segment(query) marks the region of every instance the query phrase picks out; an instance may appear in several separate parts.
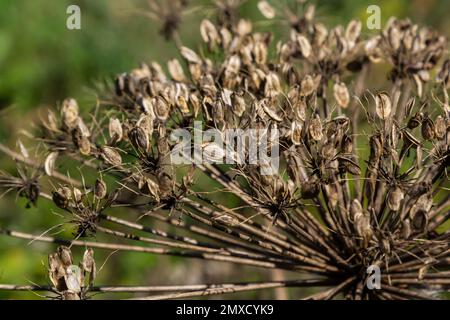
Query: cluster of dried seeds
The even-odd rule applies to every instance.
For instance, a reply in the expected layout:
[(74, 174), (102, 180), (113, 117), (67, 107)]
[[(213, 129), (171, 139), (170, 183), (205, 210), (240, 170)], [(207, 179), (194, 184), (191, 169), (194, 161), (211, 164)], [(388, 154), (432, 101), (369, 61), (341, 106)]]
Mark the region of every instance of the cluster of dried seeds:
[[(251, 21), (238, 16), (238, 1), (217, 2), (217, 22), (205, 19), (200, 24), (200, 35), (203, 42), (201, 53), (183, 46), (176, 30), (181, 17), (163, 15), (163, 35), (174, 39), (181, 57), (167, 61), (167, 74), (159, 63), (151, 62), (116, 77), (113, 90), (102, 94), (102, 101), (89, 116), (82, 115), (75, 99), (67, 99), (61, 105), (59, 114), (49, 111), (35, 140), (47, 148), (41, 178), (14, 178), (5, 174), (0, 183), (17, 191), (35, 204), (38, 196), (51, 200), (71, 217), (68, 222), (76, 225), (74, 245), (86, 244), (79, 237), (93, 235), (105, 242), (89, 243), (94, 247), (112, 250), (118, 249), (220, 261), (265, 268), (287, 270), (318, 279), (289, 281), (229, 285), (236, 291), (281, 287), (322, 286), (323, 290), (307, 299), (330, 299), (337, 296), (350, 299), (434, 299), (437, 293), (449, 290), (450, 232), (444, 228), (450, 217), (450, 200), (448, 170), (450, 163), (450, 110), (448, 94), (450, 73), (446, 39), (428, 28), (421, 28), (407, 20), (390, 19), (379, 35), (363, 37), (361, 22), (354, 20), (330, 29), (315, 20), (315, 6), (301, 4), (298, 11), (260, 1), (257, 6), (265, 18), (283, 17), (288, 23), (289, 37), (285, 40), (274, 39), (274, 34), (255, 31)], [(171, 155), (177, 144), (170, 138), (173, 131), (183, 129), (193, 133), (195, 120), (202, 121), (202, 131), (213, 128), (224, 134), (227, 129), (261, 129), (280, 132), (278, 140), (269, 139), (267, 151), (275, 145), (279, 148), (280, 167), (275, 175), (263, 175), (260, 169), (267, 164), (245, 162), (227, 166), (209, 162), (179, 167), (171, 162)], [(382, 89), (370, 87), (370, 71), (378, 64), (391, 64), (389, 80)], [(67, 270), (61, 273), (51, 262), (51, 279), (58, 292), (64, 291), (59, 282), (63, 278), (71, 295), (83, 298), (82, 290), (72, 290), (67, 283)], [(366, 269), (374, 264), (381, 269), (382, 290), (368, 290)], [(206, 286), (200, 292), (183, 287), (184, 297), (224, 293)], [(84, 177), (82, 181), (60, 174), (72, 164), (79, 166)], [(153, 228), (151, 221), (159, 221), (191, 235), (185, 236)], [(210, 196), (224, 189), (241, 204), (230, 208), (229, 201)], [(221, 187), (215, 192), (197, 181), (207, 176)], [(128, 220), (114, 216), (113, 206), (129, 210)], [(244, 159), (248, 159), (254, 146), (244, 140)], [(0, 229), (10, 235), (26, 238), (30, 235)], [(49, 193), (45, 178), (59, 186)], [(21, 161), (29, 165), (32, 160), (22, 152)], [(168, 293), (154, 298), (173, 298), (180, 294)], [(96, 181), (83, 181), (94, 173)], [(274, 55), (269, 54), (272, 42), (276, 49)], [(56, 238), (46, 237), (46, 242), (58, 242)], [(115, 182), (105, 184), (102, 175)], [(171, 213), (178, 213), (180, 220), (172, 219)], [(176, 1), (177, 6), (185, 7), (184, 1)], [(80, 270), (93, 271), (83, 266)]]

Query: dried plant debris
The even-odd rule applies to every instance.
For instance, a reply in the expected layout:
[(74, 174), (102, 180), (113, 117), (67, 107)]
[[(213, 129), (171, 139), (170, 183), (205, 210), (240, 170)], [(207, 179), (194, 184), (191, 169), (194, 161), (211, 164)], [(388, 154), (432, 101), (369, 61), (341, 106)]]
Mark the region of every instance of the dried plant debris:
[[(251, 21), (239, 15), (239, 1), (216, 1), (217, 15), (200, 21), (201, 50), (185, 47), (177, 32), (186, 1), (175, 1), (168, 12), (163, 5), (152, 5), (152, 11), (160, 14), (163, 25), (161, 33), (176, 42), (180, 55), (168, 60), (167, 69), (155, 61), (116, 76), (113, 90), (99, 93), (101, 102), (89, 113), (81, 112), (76, 100), (68, 98), (60, 106), (43, 117), (32, 141), (42, 152), (34, 155), (20, 142), (18, 153), (2, 145), (1, 150), (17, 161), (19, 177), (1, 172), (0, 184), (6, 192), (14, 191), (34, 205), (51, 200), (64, 218), (63, 223), (74, 227), (74, 239), (31, 234), (0, 228), (1, 233), (20, 238), (110, 251), (129, 251), (219, 261), (260, 268), (286, 270), (298, 275), (298, 279), (273, 282), (223, 283), (158, 287), (159, 294), (151, 287), (115, 287), (108, 292), (146, 292), (149, 299), (190, 297), (283, 287), (317, 287), (317, 293), (306, 297), (299, 291), (292, 291), (292, 298), (319, 299), (432, 299), (449, 290), (450, 234), (448, 227), (450, 204), (448, 170), (450, 163), (450, 111), (448, 94), (450, 70), (446, 39), (431, 29), (417, 26), (410, 21), (391, 18), (379, 34), (368, 35), (362, 32), (362, 22), (354, 20), (343, 26), (329, 28), (315, 19), (315, 6), (305, 3), (298, 12), (273, 1), (259, 1), (256, 5), (263, 18), (287, 21), (287, 40), (276, 39), (274, 34), (258, 31)], [(63, 299), (84, 299), (88, 291), (109, 291), (104, 287), (92, 287), (96, 272), (92, 249), (87, 250), (80, 265), (74, 265), (69, 248), (60, 247), (49, 259), (49, 274), (53, 289)], [(370, 73), (377, 63), (391, 66), (382, 89), (371, 87)], [(373, 267), (380, 270), (380, 290), (368, 287)], [(231, 130), (238, 130), (232, 140), (225, 139)], [(268, 156), (254, 158), (256, 148)], [(225, 158), (232, 161), (225, 165), (218, 163)], [(184, 140), (183, 132), (194, 140)], [(123, 214), (117, 215), (117, 206)]]

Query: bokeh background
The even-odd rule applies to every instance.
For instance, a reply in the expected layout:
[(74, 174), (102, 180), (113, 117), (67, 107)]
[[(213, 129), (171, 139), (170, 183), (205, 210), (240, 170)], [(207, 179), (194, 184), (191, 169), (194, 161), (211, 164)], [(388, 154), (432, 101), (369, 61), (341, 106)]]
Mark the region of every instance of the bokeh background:
[[(110, 80), (118, 73), (128, 71), (140, 63), (154, 60), (162, 64), (170, 58), (179, 56), (173, 43), (165, 41), (159, 34), (160, 24), (147, 16), (148, 3), (144, 0), (1, 0), (0, 5), (0, 141), (13, 147), (22, 130), (29, 130), (32, 119), (37, 119), (41, 111), (54, 106), (68, 96), (76, 98), (82, 108), (89, 108), (96, 100), (95, 89), (99, 83)], [(243, 280), (257, 280), (264, 275), (226, 264), (206, 264), (196, 261), (186, 261), (174, 258), (128, 253), (122, 253), (111, 256), (100, 271), (97, 284), (144, 285), (195, 283), (206, 279), (211, 282)], [(381, 7), (382, 24), (391, 16), (409, 17), (415, 22), (432, 26), (448, 36), (450, 28), (450, 6), (448, 0), (358, 0), (325, 0), (317, 2), (317, 17), (328, 26), (346, 22), (355, 17), (365, 22), (367, 17), (366, 8), (373, 3)], [(35, 244), (27, 246), (25, 241), (0, 236), (0, 283), (27, 284), (33, 282), (46, 284), (46, 256), (52, 250), (50, 245)], [(46, 230), (55, 218), (51, 206), (40, 203), (39, 209), (26, 209), (24, 201), (10, 194), (0, 199), (0, 226), (26, 231)], [(213, 3), (205, 0), (198, 1), (190, 0), (190, 9), (184, 14), (180, 32), (184, 44), (193, 48), (200, 37), (198, 32), (201, 19), (212, 14)], [(67, 30), (66, 25), (66, 9), (71, 3), (81, 7), (81, 30)], [(263, 18), (256, 8), (257, 0), (247, 0), (241, 7), (242, 14), (257, 22)], [(32, 292), (0, 292), (0, 299), (11, 298), (39, 298)], [(0, 153), (0, 167), (14, 171), (14, 163)], [(273, 291), (255, 294), (245, 294), (246, 298), (273, 298)], [(106, 255), (97, 250), (96, 259), (99, 266), (106, 260)], [(261, 28), (268, 28), (276, 33), (280, 30), (274, 25), (261, 24)], [(82, 253), (75, 250), (77, 262)], [(214, 278), (219, 272), (221, 278)]]

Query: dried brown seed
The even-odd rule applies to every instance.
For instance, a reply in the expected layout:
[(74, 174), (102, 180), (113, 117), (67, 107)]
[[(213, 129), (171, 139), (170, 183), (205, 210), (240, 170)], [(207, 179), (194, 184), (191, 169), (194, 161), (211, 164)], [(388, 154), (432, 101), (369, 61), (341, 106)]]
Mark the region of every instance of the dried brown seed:
[(63, 123), (66, 128), (70, 129), (74, 128), (77, 124), (79, 113), (79, 108), (77, 103), (75, 99), (71, 98), (68, 98), (63, 101), (61, 112), (62, 119)]
[(398, 211), (401, 203), (404, 198), (404, 194), (401, 188), (397, 186), (396, 186), (389, 192), (387, 200), (388, 206), (390, 210), (394, 211)]
[(316, 88), (316, 87), (315, 83), (313, 79), (310, 75), (306, 75), (304, 79), (302, 79), (300, 87), (301, 89), (300, 94), (303, 96), (308, 96), (313, 93)]
[(182, 82), (185, 81), (185, 77), (183, 69), (180, 63), (177, 59), (172, 59), (167, 62), (169, 72), (172, 78), (176, 81)]
[(97, 179), (94, 185), (94, 196), (98, 198), (98, 199), (102, 199), (106, 197), (107, 192), (107, 188), (105, 182), (101, 179)]
[(61, 187), (52, 193), (52, 199), (53, 201), (59, 208), (64, 209), (68, 208), (70, 199), (71, 199), (71, 190), (67, 187)]
[(100, 155), (103, 160), (107, 163), (113, 166), (120, 166), (122, 163), (122, 159), (118, 151), (117, 151), (113, 148), (107, 146), (103, 146), (102, 148), (101, 146), (101, 151)]
[(56, 161), (59, 154), (60, 153), (56, 151), (49, 153), (45, 160), (44, 166), (45, 172), (48, 176), (52, 176), (53, 172), (54, 172), (55, 166)]
[(318, 141), (322, 140), (323, 136), (323, 129), (321, 120), (319, 115), (317, 113), (313, 119), (311, 119), (309, 126), (309, 133), (312, 138), (317, 141)]
[(141, 127), (137, 126), (130, 130), (128, 134), (128, 136), (130, 141), (137, 150), (145, 155), (148, 151), (150, 146), (148, 134), (141, 128)]
[(216, 44), (220, 40), (219, 33), (218, 33), (216, 28), (213, 23), (206, 19), (205, 19), (201, 22), (200, 31), (201, 35), (204, 42), (211, 44)]
[(72, 254), (70, 249), (68, 247), (64, 246), (59, 246), (57, 249), (57, 253), (59, 257), (59, 258), (65, 267), (67, 267), (73, 264)]
[(181, 54), (189, 63), (200, 64), (202, 63), (202, 61), (198, 55), (192, 50), (188, 48), (183, 46), (180, 50), (181, 50)]
[(342, 83), (335, 83), (333, 87), (334, 96), (339, 106), (346, 109), (350, 101), (350, 96), (347, 88), (345, 84), (346, 83), (340, 82)]
[(308, 39), (304, 36), (300, 34), (298, 34), (297, 37), (297, 42), (299, 46), (300, 50), (300, 51), (305, 58), (308, 58), (310, 55), (312, 50), (311, 45)]
[(391, 113), (392, 107), (391, 99), (387, 93), (382, 92), (378, 94), (377, 95), (375, 99), (376, 103), (376, 113), (380, 119), (385, 120), (389, 117)]
[(122, 126), (120, 122), (117, 118), (110, 118), (109, 125), (109, 133), (111, 140), (115, 143), (121, 141), (123, 136), (123, 131)]
[(259, 1), (257, 5), (258, 8), (262, 15), (268, 19), (273, 19), (275, 16), (275, 11), (271, 5), (266, 1)]
[(443, 139), (444, 138), (447, 131), (447, 125), (445, 120), (440, 114), (436, 119), (434, 123), (435, 127), (435, 132), (436, 138), (441, 139)]
[(433, 140), (435, 137), (435, 126), (433, 121), (426, 115), (425, 114), (424, 120), (423, 118), (421, 129), (422, 137), (426, 140)]
[(302, 128), (303, 127), (302, 123), (297, 121), (293, 121), (291, 127), (291, 138), (292, 142), (296, 145), (300, 145), (301, 144), (301, 140)]

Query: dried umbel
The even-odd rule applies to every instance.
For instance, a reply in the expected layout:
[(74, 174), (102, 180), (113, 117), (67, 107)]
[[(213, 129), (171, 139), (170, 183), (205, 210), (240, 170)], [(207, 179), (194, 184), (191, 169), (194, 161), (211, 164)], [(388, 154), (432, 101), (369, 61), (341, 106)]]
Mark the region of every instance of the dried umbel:
[(93, 249), (89, 248), (84, 252), (83, 258), (79, 265), (73, 264), (72, 252), (67, 246), (60, 246), (55, 253), (48, 255), (48, 275), (49, 279), (52, 284), (52, 291), (58, 295), (55, 297), (63, 300), (78, 300), (85, 299), (88, 291), (92, 286), (96, 276), (96, 265), (94, 259), (94, 253)]
[[(217, 19), (200, 20), (201, 52), (186, 47), (176, 35), (178, 20), (165, 19), (164, 36), (174, 37), (181, 55), (168, 61), (167, 75), (159, 63), (153, 62), (117, 76), (114, 90), (99, 93), (107, 103), (87, 114), (81, 111), (74, 99), (64, 100), (60, 113), (49, 111), (34, 139), (45, 147), (43, 154), (31, 159), (25, 145), (19, 144), (21, 155), (1, 145), (0, 149), (21, 163), (20, 167), (35, 167), (38, 173), (30, 176), (20, 169), (18, 178), (6, 173), (0, 176), (0, 186), (33, 202), (50, 200), (64, 215), (64, 223), (74, 228), (74, 239), (63, 239), (0, 229), (4, 234), (20, 238), (59, 243), (111, 251), (119, 257), (124, 250), (150, 254), (162, 254), (232, 263), (260, 268), (285, 270), (298, 279), (230, 284), (226, 281), (210, 285), (157, 286), (165, 294), (155, 294), (152, 287), (138, 286), (139, 290), (156, 299), (200, 296), (279, 287), (323, 287), (306, 298), (302, 291), (292, 291), (292, 298), (319, 299), (429, 299), (449, 290), (448, 273), (450, 262), (448, 225), (450, 208), (448, 169), (450, 162), (450, 116), (448, 92), (449, 59), (442, 61), (447, 49), (446, 39), (430, 29), (417, 27), (408, 20), (390, 19), (381, 34), (367, 35), (358, 20), (329, 29), (314, 19), (315, 6), (306, 4), (300, 14), (275, 2), (261, 1), (256, 4), (263, 16), (275, 23), (284, 17), (287, 22), (289, 38), (283, 42), (270, 33), (259, 32), (252, 22), (239, 16), (238, 1), (217, 1)], [(84, 298), (83, 273), (96, 274), (91, 251), (87, 250), (79, 267), (73, 265), (70, 251), (62, 247), (49, 261), (53, 286), (65, 298)], [(392, 66), (383, 92), (372, 87), (371, 72), (380, 65), (383, 71), (386, 64)], [(371, 290), (366, 284), (372, 266), (381, 268), (381, 290)], [(200, 161), (181, 165), (174, 162), (174, 154), (187, 147), (185, 155)], [(268, 138), (266, 145), (254, 142), (254, 132), (278, 133), (278, 139)], [(209, 129), (215, 129), (216, 135), (207, 141), (195, 140)], [(254, 148), (262, 148), (268, 159), (252, 158)], [(231, 143), (217, 144), (225, 139), (230, 129), (237, 130)], [(181, 131), (194, 139), (181, 142), (173, 137)], [(215, 162), (228, 154), (235, 161), (224, 165)], [(137, 289), (116, 286), (114, 292), (130, 292)], [(65, 175), (73, 167), (79, 168), (79, 173)], [(273, 166), (269, 159), (279, 159), (279, 168)], [(215, 181), (216, 185), (205, 185), (204, 180)], [(174, 8), (185, 7), (180, 0)], [(277, 52), (270, 53), (273, 42)], [(153, 6), (155, 12), (163, 7)]]

